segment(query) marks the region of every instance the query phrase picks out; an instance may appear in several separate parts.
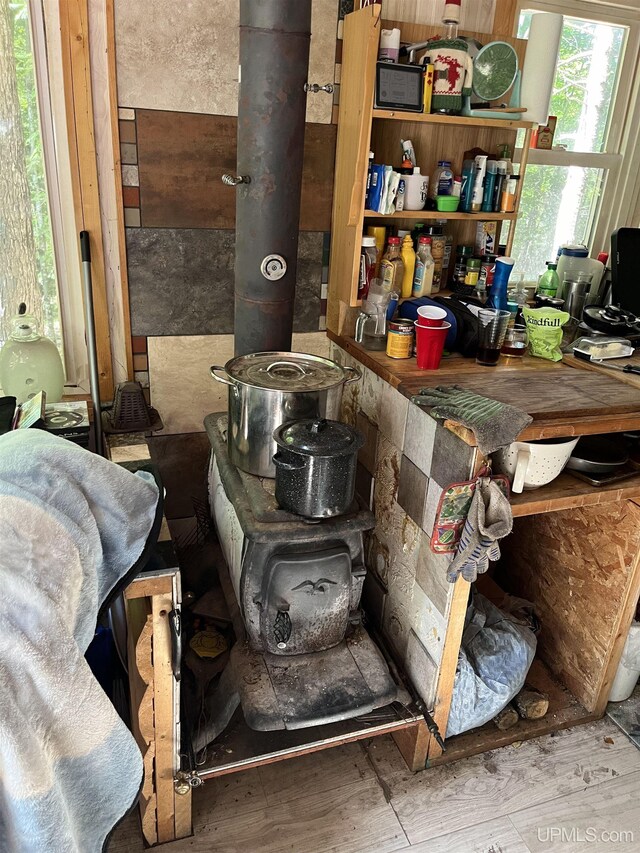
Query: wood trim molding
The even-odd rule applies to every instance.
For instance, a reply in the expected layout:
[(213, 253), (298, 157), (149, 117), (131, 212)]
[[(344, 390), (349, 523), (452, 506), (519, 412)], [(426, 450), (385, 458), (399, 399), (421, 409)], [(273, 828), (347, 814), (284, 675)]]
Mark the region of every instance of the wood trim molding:
[(105, 264), (94, 131), (89, 48), (89, 28), (87, 0), (59, 0), (60, 23), (67, 126), (68, 130), (75, 216), (78, 231), (89, 231), (92, 263), (92, 275), (96, 344), (100, 382), (100, 395), (103, 400), (113, 399), (114, 386), (111, 353), (111, 338), (105, 280)]

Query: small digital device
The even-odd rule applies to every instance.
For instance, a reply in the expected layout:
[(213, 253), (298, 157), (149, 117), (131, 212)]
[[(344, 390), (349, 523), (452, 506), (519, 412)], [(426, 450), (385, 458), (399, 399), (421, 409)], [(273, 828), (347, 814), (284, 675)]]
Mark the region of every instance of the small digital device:
[(423, 112), (423, 80), (424, 70), (423, 66), (382, 62), (377, 62), (376, 69), (375, 107), (381, 109), (395, 109), (404, 111)]

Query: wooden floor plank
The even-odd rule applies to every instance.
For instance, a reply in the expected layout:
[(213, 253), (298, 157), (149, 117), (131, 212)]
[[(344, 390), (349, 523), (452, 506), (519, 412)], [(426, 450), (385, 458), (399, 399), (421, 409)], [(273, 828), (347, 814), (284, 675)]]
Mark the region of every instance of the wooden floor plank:
[(640, 810), (638, 803), (640, 788), (640, 771), (598, 784), (593, 788), (522, 810), (510, 816), (510, 820), (521, 836), (531, 853), (546, 853), (551, 850), (555, 853), (582, 853), (586, 850), (601, 851), (637, 851), (640, 847)]
[(192, 838), (170, 843), (162, 847), (162, 853), (246, 853), (256, 851), (263, 853), (370, 853), (391, 853), (408, 848), (407, 839), (393, 811), (376, 780), (367, 780), (328, 792), (308, 794), (295, 800), (256, 811), (217, 820), (211, 814), (211, 822)]
[[(412, 845), (474, 824), (504, 816), (529, 806), (562, 797), (613, 778), (635, 772), (638, 767), (638, 752), (610, 721), (599, 721), (521, 744), (509, 746), (448, 765), (442, 765), (414, 775), (407, 771), (383, 780), (388, 787), (391, 803)], [(614, 740), (612, 744), (605, 742), (605, 737)]]
[(193, 817), (194, 833), (197, 833), (214, 821), (252, 812), (265, 808), (267, 803), (257, 769), (251, 769), (241, 772), (227, 775), (208, 780), (205, 784), (194, 790), (193, 797)]
[[(211, 780), (194, 792), (194, 837), (162, 846), (163, 853), (243, 853), (254, 850), (263, 853), (389, 853), (399, 851), (414, 853), (526, 853), (516, 833), (530, 849), (565, 853), (565, 848), (533, 843), (538, 815), (550, 816), (568, 826), (580, 825), (581, 815), (594, 813), (595, 828), (607, 829), (606, 816), (615, 812), (621, 830), (629, 830), (627, 816), (637, 807), (640, 778), (638, 750), (610, 720), (604, 720), (415, 774), (409, 773), (392, 738), (384, 736), (359, 745), (329, 750), (322, 754), (323, 767), (314, 768), (315, 754), (275, 765), (264, 774), (262, 768)], [(143, 853), (138, 816), (133, 814), (114, 835), (109, 853)], [(590, 845), (566, 850), (625, 850), (634, 848)], [(367, 766), (354, 750), (365, 748)], [(513, 814), (516, 832), (504, 821)], [(580, 809), (585, 801), (591, 803), (588, 813)], [(635, 839), (640, 839), (640, 827), (636, 826)], [(280, 783), (280, 793), (271, 789)]]
[(408, 853), (529, 853), (529, 849), (507, 816), (493, 820), (416, 844), (410, 847)]
[(318, 794), (376, 777), (367, 759), (366, 755), (358, 743), (351, 743), (331, 749), (306, 755), (294, 760), (289, 760), (259, 767), (259, 772), (266, 801), (269, 805), (287, 802), (298, 798), (304, 790)]

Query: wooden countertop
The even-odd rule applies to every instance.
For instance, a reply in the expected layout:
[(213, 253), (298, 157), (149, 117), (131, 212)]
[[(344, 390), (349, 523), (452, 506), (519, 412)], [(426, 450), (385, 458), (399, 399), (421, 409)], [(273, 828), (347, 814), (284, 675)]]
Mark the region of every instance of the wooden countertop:
[[(518, 359), (502, 358), (497, 367), (484, 367), (457, 354), (444, 358), (438, 371), (418, 371), (415, 359), (401, 360), (388, 358), (385, 353), (366, 350), (352, 338), (345, 338), (328, 331), (328, 336), (358, 361), (410, 398), (422, 388), (457, 384), (467, 389), (518, 407), (530, 414), (534, 421), (520, 436), (520, 440), (529, 440), (640, 429), (640, 377), (592, 365), (570, 356), (566, 361), (554, 362), (528, 356)], [(447, 423), (448, 427), (470, 444), (475, 444), (471, 432), (456, 424)]]

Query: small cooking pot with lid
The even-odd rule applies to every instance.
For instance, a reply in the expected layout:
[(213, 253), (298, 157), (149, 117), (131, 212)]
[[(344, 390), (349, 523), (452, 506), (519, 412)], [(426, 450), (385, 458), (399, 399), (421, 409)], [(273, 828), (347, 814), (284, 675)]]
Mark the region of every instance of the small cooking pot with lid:
[(272, 458), (277, 449), (273, 436), (274, 430), (282, 424), (305, 418), (335, 418), (339, 417), (343, 386), (360, 379), (360, 374), (355, 368), (344, 367), (329, 359), (309, 354), (285, 352), (261, 352), (235, 357), (222, 366), (211, 366), (210, 372), (213, 379), (229, 386), (228, 399), (229, 422), (228, 443), (230, 462), (245, 472), (267, 478), (276, 477)]
[(362, 434), (347, 424), (321, 418), (302, 420), (283, 425), (276, 429), (273, 436), (279, 449), (273, 458), (276, 470), (275, 497), (280, 507), (305, 517), (315, 519), (329, 518), (348, 512), (354, 498), (357, 458), (358, 449), (365, 443)]

